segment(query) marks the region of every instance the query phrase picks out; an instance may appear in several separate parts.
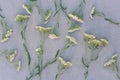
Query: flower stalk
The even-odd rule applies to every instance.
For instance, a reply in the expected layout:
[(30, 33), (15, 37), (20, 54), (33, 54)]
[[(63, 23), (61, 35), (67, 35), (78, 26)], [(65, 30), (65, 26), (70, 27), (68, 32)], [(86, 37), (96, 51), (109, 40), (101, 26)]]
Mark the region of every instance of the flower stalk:
[(29, 51), (27, 47), (26, 36), (25, 38), (25, 33), (27, 26), (28, 21), (30, 17), (31, 16), (25, 15), (17, 15), (16, 17), (16, 21), (17, 21), (21, 29), (21, 35), (23, 43), (23, 46), (26, 52), (25, 52), (27, 57), (28, 63), (27, 62), (28, 66), (30, 66), (31, 62), (30, 52)]

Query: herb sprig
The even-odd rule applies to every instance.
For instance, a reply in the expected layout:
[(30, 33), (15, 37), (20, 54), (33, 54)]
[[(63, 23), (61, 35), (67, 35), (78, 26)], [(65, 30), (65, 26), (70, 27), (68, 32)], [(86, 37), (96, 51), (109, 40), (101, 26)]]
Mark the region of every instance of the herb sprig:
[(111, 23), (116, 25), (120, 25), (120, 22), (115, 21), (103, 13), (97, 10), (98, 9), (94, 6), (93, 6), (90, 12), (90, 15), (89, 15), (92, 20), (95, 15), (103, 17), (105, 20)]
[(105, 39), (99, 39), (101, 40), (96, 39), (96, 37), (95, 36), (90, 34), (84, 33), (84, 37), (85, 45), (86, 53), (85, 57), (82, 57), (82, 62), (85, 68), (84, 79), (87, 80), (87, 77), (89, 73), (89, 68), (92, 62), (97, 60), (99, 58), (99, 54), (102, 49), (108, 44), (108, 41)]
[(66, 70), (73, 65), (71, 64), (73, 63), (68, 62), (70, 61), (65, 61), (63, 58), (59, 57), (58, 59), (59, 63), (58, 68), (58, 73), (56, 75), (55, 80), (59, 80), (58, 79), (64, 72)]
[(30, 66), (31, 60), (30, 53), (27, 47), (26, 36), (25, 38), (25, 33), (27, 26), (28, 21), (30, 17), (29, 15), (17, 15), (16, 18), (17, 23), (18, 21), (19, 26), (21, 29), (21, 35), (23, 43), (23, 46), (26, 52), (25, 52), (27, 57), (28, 63), (27, 62), (28, 66)]
[[(9, 25), (5, 22), (4, 18), (6, 18), (0, 14), (0, 22), (2, 26), (3, 32), (1, 43), (3, 43), (9, 40), (13, 32), (12, 28), (8, 26)], [(0, 10), (1, 12), (2, 10), (3, 9)]]

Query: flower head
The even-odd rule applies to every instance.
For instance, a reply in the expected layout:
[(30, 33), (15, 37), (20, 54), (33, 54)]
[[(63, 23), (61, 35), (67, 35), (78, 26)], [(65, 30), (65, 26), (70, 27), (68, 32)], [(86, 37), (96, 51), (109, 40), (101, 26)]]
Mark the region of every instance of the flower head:
[(30, 16), (28, 15), (17, 15), (16, 17), (16, 21), (20, 23), (22, 23), (30, 18)]
[(49, 36), (47, 36), (51, 39), (60, 39), (58, 38), (60, 37), (55, 34), (49, 34)]
[(45, 32), (50, 32), (52, 28), (50, 27), (46, 27), (48, 28), (40, 26), (36, 26), (36, 29), (39, 31), (44, 33)]
[(101, 43), (101, 46), (106, 46), (108, 43), (108, 41), (104, 39), (100, 39)]
[(69, 14), (68, 16), (74, 20), (79, 22), (82, 23), (83, 23), (83, 20), (81, 18), (74, 14)]
[(66, 36), (67, 41), (68, 41), (73, 44), (77, 44), (77, 42), (75, 38), (70, 36)]
[(84, 40), (87, 41), (89, 41), (95, 39), (95, 36), (90, 34), (84, 33), (83, 37), (84, 35)]
[(109, 61), (104, 64), (105, 67), (113, 66), (117, 64), (117, 60), (118, 56), (117, 54), (114, 54)]
[(88, 43), (92, 46), (90, 47), (97, 48), (100, 46), (101, 42), (99, 40), (95, 39), (94, 40), (90, 40)]
[(6, 55), (6, 59), (11, 62), (14, 60), (17, 54), (17, 52), (18, 51), (14, 50), (12, 52)]
[(39, 55), (42, 54), (42, 49), (41, 48), (37, 48), (36, 51)]
[(59, 57), (58, 60), (60, 63), (63, 69), (64, 68), (68, 68), (72, 66), (72, 63), (64, 61), (63, 58)]
[(104, 67), (112, 66), (112, 65), (116, 64), (117, 61), (113, 59), (110, 60), (104, 64)]

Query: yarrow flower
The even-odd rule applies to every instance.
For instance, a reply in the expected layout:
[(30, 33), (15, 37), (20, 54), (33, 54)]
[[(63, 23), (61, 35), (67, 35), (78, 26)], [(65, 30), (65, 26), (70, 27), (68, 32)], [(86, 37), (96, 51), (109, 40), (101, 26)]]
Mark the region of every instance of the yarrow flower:
[(76, 15), (70, 14), (69, 13), (69, 17), (76, 21), (81, 22), (79, 23), (83, 23), (83, 20), (82, 19), (77, 17)]
[(26, 52), (25, 52), (27, 56), (28, 62), (28, 66), (30, 66), (31, 60), (30, 52), (29, 51), (27, 47), (27, 44), (25, 34), (26, 29), (28, 21), (30, 17), (29, 15), (17, 15), (16, 18), (15, 18), (18, 23), (20, 28), (21, 28), (21, 35), (23, 43), (23, 46)]
[(70, 36), (66, 36), (67, 41), (73, 44), (77, 44), (77, 42), (75, 38)]
[(31, 17), (28, 15), (17, 15), (16, 17), (16, 21), (22, 24), (26, 22), (25, 21), (29, 19)]
[[(86, 55), (85, 57), (82, 57), (82, 62), (85, 67), (85, 71), (84, 75), (85, 79), (86, 80), (88, 75), (89, 69), (90, 64), (94, 61), (98, 59), (100, 51), (101, 51), (103, 47), (105, 47), (108, 43), (108, 41), (104, 39), (99, 39), (101, 40), (97, 39), (96, 38), (95, 36), (90, 34), (85, 33), (83, 34), (84, 38), (85, 44), (86, 53), (90, 55)], [(88, 52), (89, 51), (91, 52)]]
[(58, 73), (56, 75), (55, 80), (57, 80), (60, 75), (67, 69), (72, 66), (72, 63), (71, 63), (67, 61), (63, 60), (63, 58), (59, 57), (58, 59), (59, 63), (58, 68)]
[(95, 36), (90, 34), (85, 33), (83, 34), (84, 38), (85, 41), (89, 41), (95, 39)]
[(8, 54), (6, 54), (6, 59), (10, 62), (14, 62), (12, 61), (16, 58), (17, 52), (17, 50), (14, 50)]
[(0, 15), (0, 22), (2, 26), (3, 30), (3, 33), (1, 43), (3, 43), (9, 40), (13, 32), (13, 31), (7, 24), (4, 20), (4, 17)]
[(120, 78), (120, 74), (119, 69), (118, 65), (119, 66), (117, 62), (118, 62), (118, 54), (114, 54), (111, 58), (111, 59), (108, 60), (104, 65), (104, 67), (108, 68), (107, 67), (113, 68), (112, 69), (115, 73), (119, 80)]
[(39, 31), (44, 33), (45, 32), (50, 32), (52, 28), (50, 27), (48, 27), (36, 26), (36, 29)]
[(64, 58), (59, 57), (58, 60), (60, 63), (62, 67), (62, 68), (66, 69), (64, 68), (68, 68), (72, 66), (72, 63), (68, 62), (66, 62), (62, 59)]

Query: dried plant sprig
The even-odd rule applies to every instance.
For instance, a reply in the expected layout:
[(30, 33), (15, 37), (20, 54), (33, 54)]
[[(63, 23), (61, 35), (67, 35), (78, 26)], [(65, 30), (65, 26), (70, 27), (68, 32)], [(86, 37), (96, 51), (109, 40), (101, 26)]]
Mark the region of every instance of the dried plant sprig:
[(16, 58), (17, 52), (17, 50), (14, 50), (8, 54), (6, 54), (6, 59), (10, 62), (14, 62), (12, 61)]
[(86, 52), (85, 57), (82, 57), (82, 62), (85, 67), (84, 79), (87, 80), (87, 77), (89, 72), (89, 68), (92, 62), (97, 60), (99, 58), (99, 54), (102, 49), (107, 45), (108, 45), (108, 41), (105, 39), (100, 39), (100, 40), (95, 37), (95, 36), (90, 34), (84, 33), (83, 37), (84, 35), (85, 46)]
[(0, 52), (0, 55), (4, 56), (9, 62), (13, 62), (15, 59), (17, 55), (17, 50), (15, 49), (11, 50), (7, 50)]
[(57, 79), (63, 74), (65, 70), (72, 66), (72, 63), (64, 60), (63, 58), (59, 57), (58, 59), (59, 63), (58, 68), (58, 73), (56, 75), (55, 80), (59, 80)]
[(59, 48), (56, 53), (55, 58), (46, 63), (44, 67), (45, 68), (50, 64), (51, 64), (57, 61), (57, 60), (66, 50), (72, 46), (77, 44), (77, 42), (75, 38), (70, 36), (66, 36), (66, 42), (63, 48), (59, 50)]
[(84, 19), (84, 12), (85, 0), (82, 0), (80, 3), (79, 8), (78, 8), (69, 14), (69, 17), (78, 22), (83, 23), (84, 21), (83, 17)]
[(77, 16), (73, 14), (69, 14), (69, 17), (76, 21), (77, 21), (81, 23), (83, 23), (83, 20)]
[(118, 64), (118, 54), (114, 54), (111, 58), (111, 59), (108, 60), (104, 65), (104, 67), (108, 68), (112, 68), (112, 69), (115, 73), (119, 80), (120, 80), (120, 74)]
[(25, 51), (27, 58), (28, 62), (28, 66), (30, 66), (31, 60), (30, 52), (29, 51), (27, 47), (26, 36), (25, 38), (25, 33), (27, 26), (28, 21), (30, 17), (29, 15), (17, 15), (16, 17), (16, 21), (17, 21), (21, 29), (21, 35), (23, 43), (23, 46), (26, 52)]
[(111, 23), (116, 25), (120, 25), (120, 22), (115, 21), (111, 19), (111, 18), (107, 16), (103, 13), (97, 10), (95, 6), (93, 6), (90, 12), (90, 15), (89, 15), (92, 20), (94, 16), (97, 15), (102, 17), (107, 21)]
[[(35, 67), (32, 71), (31, 73), (30, 71), (30, 75), (26, 78), (26, 80), (30, 80), (35, 76), (39, 75), (39, 76), (41, 80), (41, 75), (44, 68), (42, 67), (44, 66), (43, 63), (43, 59), (44, 49), (44, 45), (46, 41), (46, 40), (48, 37), (48, 36), (50, 33), (52, 29), (51, 27), (37, 26), (36, 25), (36, 29), (40, 32), (41, 41), (39, 42), (41, 42), (40, 47), (36, 49), (37, 54), (38, 58), (38, 63), (36, 67), (35, 65)], [(37, 71), (36, 72), (36, 70), (37, 70)]]
[[(43, 70), (45, 69), (50, 65), (57, 61), (58, 59), (61, 55), (62, 54), (70, 47), (76, 44), (77, 44), (76, 39), (70, 36), (66, 36), (66, 43), (62, 49), (60, 49), (62, 50), (58, 49), (54, 58), (46, 63), (45, 64), (45, 65), (42, 64), (43, 60), (42, 56), (44, 52), (43, 49), (43, 47), (37, 48), (36, 50), (38, 54), (38, 59), (39, 61), (38, 60), (39, 64), (30, 72), (30, 75), (25, 79), (27, 80), (31, 80), (31, 78), (38, 75), (41, 76)], [(69, 64), (68, 62), (67, 64)], [(41, 78), (41, 77), (40, 76), (40, 78)]]
[(3, 33), (1, 43), (3, 43), (9, 40), (13, 32), (12, 28), (8, 26), (8, 25), (5, 21), (3, 16), (1, 14), (0, 17), (0, 22), (2, 26), (3, 30)]

